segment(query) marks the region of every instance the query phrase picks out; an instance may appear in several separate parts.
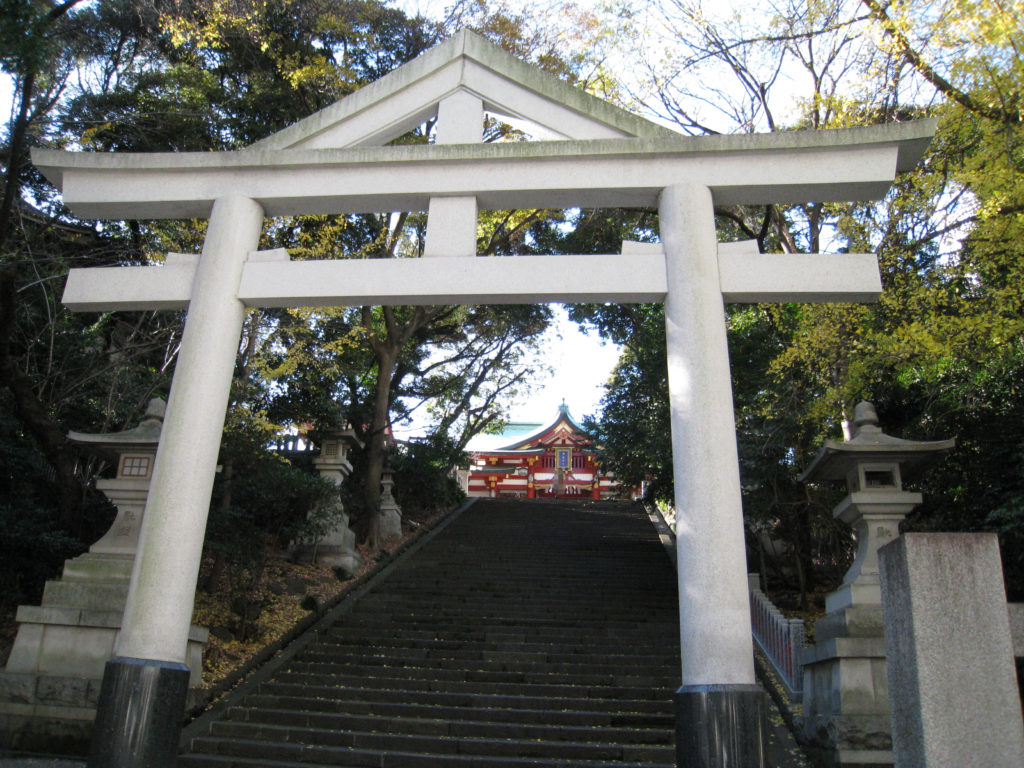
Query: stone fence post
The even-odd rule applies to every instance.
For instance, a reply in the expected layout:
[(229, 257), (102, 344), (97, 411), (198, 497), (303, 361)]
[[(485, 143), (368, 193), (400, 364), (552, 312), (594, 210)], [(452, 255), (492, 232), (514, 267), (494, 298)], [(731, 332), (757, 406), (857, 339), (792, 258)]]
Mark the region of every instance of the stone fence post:
[(967, 766), (1018, 768), (1024, 765), (1024, 726), (1014, 660), (1014, 650), (997, 537), (993, 534), (912, 533), (902, 535), (879, 550), (895, 768), (963, 768)]

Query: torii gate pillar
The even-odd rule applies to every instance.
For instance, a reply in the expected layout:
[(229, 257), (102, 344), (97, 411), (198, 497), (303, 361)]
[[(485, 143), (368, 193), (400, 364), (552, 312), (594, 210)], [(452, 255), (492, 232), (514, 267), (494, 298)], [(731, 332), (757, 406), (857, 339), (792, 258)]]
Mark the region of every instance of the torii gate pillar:
[(115, 656), (107, 663), (97, 708), (89, 765), (98, 768), (127, 768), (134, 766), (169, 768), (175, 764), (190, 671), (183, 661), (182, 627), (190, 622), (210, 500), (245, 308), (236, 295), (248, 254), (257, 247), (263, 223), (263, 207), (245, 197), (227, 197), (215, 201), (196, 275), (168, 404), (120, 634), (115, 646)]
[(762, 766), (766, 726), (766, 694), (755, 682), (751, 644), (744, 533), (731, 382), (711, 191), (704, 185), (684, 184), (664, 188), (659, 200), (660, 233), (665, 252), (668, 290), (664, 301), (676, 513), (677, 566), (679, 589), (682, 671), (682, 686), (676, 694), (676, 745), (678, 766)]

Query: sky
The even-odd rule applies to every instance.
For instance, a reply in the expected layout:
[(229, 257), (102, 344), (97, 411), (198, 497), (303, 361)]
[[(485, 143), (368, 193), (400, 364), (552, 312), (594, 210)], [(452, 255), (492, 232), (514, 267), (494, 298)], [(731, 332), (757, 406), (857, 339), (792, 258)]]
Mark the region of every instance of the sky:
[(575, 323), (569, 321), (563, 307), (558, 306), (556, 323), (546, 334), (543, 344), (544, 361), (553, 371), (550, 377), (540, 373), (536, 379), (537, 391), (519, 401), (512, 409), (513, 420), (549, 422), (555, 419), (559, 405), (564, 401), (577, 421), (588, 415), (595, 415), (599, 408), (599, 402), (604, 393), (604, 386), (621, 352), (618, 346), (603, 340), (594, 332), (584, 335)]
[(13, 93), (13, 81), (9, 75), (5, 72), (0, 72), (0, 118), (7, 122), (11, 117)]
[[(594, 331), (586, 335), (580, 332), (577, 325), (569, 320), (563, 305), (553, 305), (555, 320), (542, 338), (540, 356), (533, 364), (533, 374), (529, 384), (530, 392), (522, 395), (513, 401), (509, 409), (509, 420), (519, 422), (535, 422), (547, 424), (555, 420), (559, 406), (564, 402), (577, 422), (589, 415), (596, 415), (599, 410), (599, 402), (604, 393), (604, 385), (620, 355), (620, 347), (609, 342), (604, 342)], [(393, 425), (394, 434), (401, 439), (423, 435), (425, 421), (415, 417), (409, 425)]]

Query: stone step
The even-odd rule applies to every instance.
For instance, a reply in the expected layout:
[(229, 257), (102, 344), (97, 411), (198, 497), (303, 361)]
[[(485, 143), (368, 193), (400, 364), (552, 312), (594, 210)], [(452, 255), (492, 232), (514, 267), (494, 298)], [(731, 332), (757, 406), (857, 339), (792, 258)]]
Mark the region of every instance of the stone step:
[[(386, 648), (372, 648), (364, 652), (359, 652), (359, 647), (341, 645), (334, 648), (328, 645), (319, 645), (315, 652), (321, 658), (342, 662), (348, 659), (377, 658), (391, 660), (415, 660), (441, 663), (445, 660), (458, 661), (464, 664), (469, 661), (505, 663), (509, 665), (530, 664), (567, 664), (584, 665), (595, 658), (589, 653), (560, 653), (544, 651), (527, 652), (517, 651), (502, 651), (485, 647), (474, 649)], [(660, 668), (666, 664), (666, 657), (653, 655), (627, 657), (634, 663)], [(614, 668), (617, 659), (613, 654), (599, 659)], [(674, 661), (679, 658), (676, 653)]]
[[(362, 750), (350, 750), (344, 762), (336, 750), (329, 763), (336, 768), (363, 768), (369, 766), (376, 768), (641, 768), (674, 768), (674, 762), (660, 764), (613, 762), (588, 762), (530, 758), (515, 758), (472, 755), (424, 755), (393, 752), (370, 752)], [(308, 768), (312, 763), (304, 759), (300, 762), (277, 758), (241, 757), (230, 755), (204, 754), (191, 754), (178, 757), (178, 768)]]
[(612, 712), (657, 713), (672, 712), (671, 699), (631, 699), (624, 696), (600, 696), (571, 696), (519, 695), (508, 692), (429, 690), (411, 690), (407, 688), (390, 688), (320, 685), (278, 682), (264, 683), (260, 688), (261, 693), (298, 697), (366, 701), (388, 701), (396, 699), (417, 703), (477, 707), (482, 708), (569, 709)]
[[(543, 760), (537, 765), (547, 765), (553, 760), (565, 765), (585, 766), (630, 764), (639, 766), (672, 765), (675, 751), (669, 747), (599, 745), (502, 740), (399, 736), (375, 734), (319, 732), (301, 733), (267, 726), (254, 732), (267, 738), (248, 739), (211, 736), (197, 738), (193, 746), (196, 751), (235, 757), (337, 766), (395, 765), (405, 768), (421, 765), (447, 765), (455, 757), (473, 758), (475, 767), (479, 758), (503, 760)], [(307, 743), (294, 741), (300, 735), (322, 737), (328, 743)], [(406, 755), (406, 759), (398, 761), (396, 755)]]
[[(403, 676), (377, 676), (372, 678), (337, 674), (330, 677), (331, 687), (356, 688), (370, 684), (380, 689), (405, 692), (446, 692), (454, 695), (465, 694), (501, 695), (513, 689), (518, 696), (532, 697), (604, 699), (662, 700), (666, 693), (658, 688), (617, 686), (608, 684), (601, 685), (573, 684), (516, 683), (422, 678)], [(324, 675), (286, 670), (275, 676), (275, 681), (282, 684), (301, 685), (320, 689)]]
[(407, 617), (403, 619), (387, 619), (371, 616), (361, 616), (358, 620), (337, 626), (332, 634), (340, 633), (395, 636), (437, 636), (440, 629), (445, 636), (492, 641), (525, 641), (531, 638), (542, 638), (549, 641), (557, 639), (576, 642), (583, 641), (595, 644), (602, 644), (620, 637), (625, 633), (638, 633), (658, 646), (665, 644), (678, 645), (679, 639), (677, 632), (667, 632), (660, 626), (651, 627), (649, 621), (638, 621), (610, 628), (606, 625), (589, 626), (584, 632), (579, 626), (568, 627), (557, 625), (534, 625), (528, 630), (519, 623), (506, 619), (483, 623), (478, 620), (462, 625), (452, 625), (438, 626), (439, 617)]
[[(535, 594), (525, 593), (519, 596), (513, 593), (497, 591), (492, 593), (450, 594), (420, 590), (408, 595), (380, 595), (368, 600), (361, 608), (385, 612), (395, 607), (415, 610), (416, 606), (423, 604), (425, 596), (445, 595), (445, 599), (441, 609), (445, 613), (459, 614), (467, 611), (505, 617), (518, 615), (537, 616), (552, 615), (579, 618), (593, 617), (592, 622), (598, 624), (597, 615), (603, 619), (614, 620), (619, 616), (628, 621), (653, 607), (658, 608), (665, 607), (659, 602), (644, 602), (636, 605), (616, 603), (615, 601), (629, 598), (629, 593), (609, 594), (606, 590), (601, 592), (600, 599), (585, 596), (596, 588), (594, 584), (587, 584), (575, 590), (566, 589), (566, 595), (555, 599), (538, 598)], [(501, 600), (500, 607), (494, 602)]]
[(469, 720), (518, 724), (541, 724), (595, 728), (660, 729), (671, 736), (675, 716), (670, 711), (638, 713), (634, 712), (533, 709), (504, 707), (490, 710), (471, 705), (465, 706), (388, 700), (376, 701), (359, 701), (343, 699), (328, 699), (266, 694), (253, 694), (246, 698), (246, 707), (232, 708), (232, 711), (286, 711), (313, 716), (321, 714), (370, 715), (385, 717), (401, 717), (419, 719)]
[(526, 641), (489, 641), (482, 639), (449, 639), (444, 632), (438, 631), (433, 638), (428, 635), (412, 636), (401, 634), (391, 636), (379, 635), (364, 637), (338, 633), (324, 637), (320, 647), (372, 649), (375, 653), (385, 649), (393, 650), (420, 649), (446, 651), (482, 652), (487, 651), (517, 651), (525, 653), (536, 653), (569, 655), (629, 656), (659, 656), (663, 654), (663, 645), (637, 640), (635, 645), (626, 641), (602, 643), (581, 640), (577, 643), (565, 642), (545, 642), (541, 639)]
[[(440, 609), (432, 617), (420, 608), (394, 613), (377, 613), (372, 623), (360, 623), (364, 613), (360, 612), (348, 622), (338, 625), (323, 635), (328, 637), (358, 632), (385, 632), (403, 627), (411, 631), (421, 631), (426, 628), (477, 628), (489, 631), (533, 635), (544, 632), (571, 637), (575, 633), (576, 637), (585, 638), (593, 631), (603, 637), (634, 636), (641, 639), (648, 636), (678, 645), (678, 638), (667, 634), (660, 628), (652, 624), (649, 617), (667, 612), (667, 610), (645, 612), (642, 616), (635, 616), (626, 621), (613, 621), (588, 614), (585, 620), (562, 614), (548, 616), (530, 615), (498, 615), (454, 613)], [(650, 631), (657, 628), (657, 633)]]
[(634, 659), (615, 659), (610, 663), (603, 659), (595, 662), (591, 659), (584, 659), (569, 663), (487, 661), (480, 659), (466, 659), (439, 657), (407, 656), (395, 654), (379, 654), (372, 657), (360, 654), (347, 655), (311, 650), (302, 655), (303, 663), (326, 664), (343, 669), (362, 669), (371, 676), (382, 667), (407, 669), (499, 672), (518, 674), (542, 674), (546, 673), (576, 675), (631, 676), (641, 676), (658, 675), (670, 680), (673, 690), (679, 687), (680, 668), (676, 659), (655, 659), (655, 663), (639, 663)]
[(397, 610), (379, 610), (372, 612), (364, 607), (347, 621), (332, 628), (334, 633), (350, 631), (377, 631), (401, 628), (413, 632), (436, 627), (449, 627), (455, 630), (486, 630), (494, 632), (521, 633), (525, 631), (543, 631), (568, 637), (586, 637), (590, 630), (602, 637), (615, 637), (624, 635), (649, 633), (660, 638), (669, 638), (673, 636), (661, 622), (652, 622), (650, 617), (670, 612), (671, 608), (646, 609), (632, 614), (615, 617), (596, 610), (587, 611), (578, 615), (568, 611), (544, 613), (496, 609), (493, 602), (484, 610), (474, 612), (449, 610), (443, 606), (443, 598), (435, 597), (430, 600), (437, 605), (437, 611), (423, 610), (423, 602)]
[[(526, 712), (517, 720), (498, 719), (505, 717), (504, 711), (483, 712), (467, 709), (446, 711), (442, 716), (432, 708), (418, 708), (414, 714), (425, 716), (405, 716), (341, 713), (326, 713), (281, 709), (236, 707), (229, 710), (229, 720), (333, 731), (354, 731), (409, 734), (563, 741), (597, 741), (624, 744), (671, 744), (671, 720), (659, 719), (653, 725), (628, 727), (600, 723), (591, 713), (575, 713), (579, 717), (552, 724), (548, 719), (552, 713), (546, 710), (532, 710), (536, 723), (525, 720)], [(493, 720), (475, 719), (478, 714), (490, 715)]]
[[(369, 612), (361, 610), (344, 623), (340, 623), (333, 628), (334, 632), (357, 631), (367, 632), (397, 630), (420, 632), (445, 626), (452, 631), (483, 631), (516, 635), (544, 632), (551, 636), (563, 636), (569, 639), (577, 639), (591, 635), (602, 638), (613, 638), (631, 634), (648, 635), (655, 638), (668, 640), (677, 639), (676, 633), (669, 631), (661, 621), (652, 622), (650, 618), (668, 612), (669, 608), (647, 609), (624, 620), (615, 620), (589, 612), (586, 619), (575, 619), (566, 612), (549, 616), (534, 614), (509, 615), (491, 607), (488, 613), (469, 613), (446, 610), (439, 605), (438, 611), (429, 613), (412, 606), (401, 612)], [(433, 601), (441, 604), (444, 599), (438, 598)]]
[(423, 582), (419, 580), (404, 587), (389, 589), (388, 593), (376, 595), (371, 602), (375, 604), (412, 600), (424, 594), (448, 594), (457, 601), (488, 598), (500, 595), (516, 601), (528, 601), (539, 606), (567, 604), (566, 593), (584, 595), (594, 603), (607, 602), (606, 598), (615, 599), (624, 596), (630, 596), (648, 604), (659, 604), (665, 594), (671, 593), (668, 587), (646, 595), (637, 595), (635, 587), (622, 588), (621, 582), (610, 582), (592, 577), (569, 580), (562, 578), (545, 581), (516, 581), (499, 585), (459, 582), (471, 576), (450, 575), (451, 582), (447, 586), (440, 580)]
[(442, 669), (434, 665), (426, 667), (352, 665), (309, 661), (290, 664), (284, 674), (307, 675), (321, 677), (330, 676), (336, 680), (343, 676), (357, 680), (374, 679), (400, 679), (506, 684), (575, 685), (598, 686), (619, 686), (653, 688), (658, 687), (669, 689), (674, 685), (678, 687), (677, 674), (668, 673), (660, 676), (648, 675), (617, 675), (609, 672), (598, 674), (580, 671), (558, 673), (547, 671), (532, 672), (500, 670), (495, 671), (479, 669), (471, 665), (454, 669)]
[(460, 754), (508, 757), (541, 757), (568, 760), (593, 761), (668, 762), (671, 758), (672, 745), (660, 745), (587, 741), (533, 739), (520, 734), (512, 737), (500, 736), (496, 738), (461, 734), (382, 732), (309, 728), (245, 721), (221, 721), (213, 725), (210, 737), (227, 741), (287, 743), (314, 746), (355, 748), (369, 750), (409, 752), (420, 754)]
[[(559, 577), (541, 580), (510, 576), (503, 585), (484, 584), (474, 580), (480, 577), (468, 573), (447, 575), (443, 578), (417, 578), (388, 592), (373, 595), (379, 603), (412, 599), (421, 594), (450, 594), (457, 598), (470, 598), (477, 596), (506, 595), (515, 600), (537, 600), (540, 605), (565, 602), (567, 594), (581, 595), (592, 603), (600, 603), (605, 596), (617, 598), (627, 594), (646, 604), (658, 604), (676, 591), (676, 584), (652, 582), (649, 572), (645, 578), (613, 579), (607, 576), (585, 575), (572, 578)], [(607, 569), (611, 563), (601, 567)], [(447, 586), (442, 582), (449, 579)]]

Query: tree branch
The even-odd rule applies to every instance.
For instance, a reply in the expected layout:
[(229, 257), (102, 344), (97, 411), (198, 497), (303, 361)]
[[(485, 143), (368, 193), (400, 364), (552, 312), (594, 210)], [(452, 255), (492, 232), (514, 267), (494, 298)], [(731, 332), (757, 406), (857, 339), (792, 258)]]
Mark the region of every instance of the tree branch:
[(871, 10), (871, 15), (882, 27), (885, 33), (894, 43), (898, 52), (930, 83), (939, 91), (973, 113), (999, 123), (1010, 123), (1021, 122), (1021, 116), (1005, 109), (1000, 109), (982, 104), (944, 78), (929, 65), (913, 47), (908, 39), (878, 0), (861, 0)]

